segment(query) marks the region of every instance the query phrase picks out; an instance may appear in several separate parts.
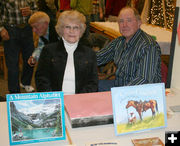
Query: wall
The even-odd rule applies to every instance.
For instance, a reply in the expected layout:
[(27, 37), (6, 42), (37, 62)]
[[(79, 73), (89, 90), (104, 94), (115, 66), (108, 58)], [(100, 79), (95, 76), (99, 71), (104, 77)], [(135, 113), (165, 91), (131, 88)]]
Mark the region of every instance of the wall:
[[(173, 64), (172, 73), (171, 84), (171, 88), (173, 88), (180, 89), (180, 42), (178, 42), (178, 38), (176, 35), (176, 41), (175, 48), (174, 57)], [(178, 7), (180, 7), (180, 0), (177, 0), (176, 5)], [(180, 10), (179, 13), (178, 24), (180, 21)]]
[(178, 0), (176, 0), (176, 6), (180, 7), (180, 1)]

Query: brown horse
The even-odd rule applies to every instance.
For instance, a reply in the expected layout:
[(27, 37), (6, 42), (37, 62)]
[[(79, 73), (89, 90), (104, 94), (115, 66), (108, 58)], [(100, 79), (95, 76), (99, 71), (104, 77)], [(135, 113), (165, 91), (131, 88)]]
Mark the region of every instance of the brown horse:
[(131, 100), (129, 101), (128, 102), (126, 106), (126, 109), (130, 107), (131, 106), (135, 108), (139, 115), (141, 121), (142, 119), (142, 112), (144, 112), (148, 110), (149, 109), (151, 109), (152, 113), (152, 117), (156, 116), (155, 115), (155, 108), (157, 112), (158, 110), (158, 105), (156, 100), (151, 100), (142, 102), (141, 99), (138, 103), (138, 101)]
[(141, 112), (144, 112), (145, 110), (145, 112), (149, 109), (151, 109), (152, 113), (152, 117), (156, 116), (155, 115), (155, 112), (158, 112), (158, 105), (156, 100), (151, 100), (147, 101), (144, 101), (143, 104), (143, 111)]
[(127, 102), (129, 103), (126, 105), (126, 109), (130, 107), (131, 106), (135, 108), (139, 115), (141, 121), (142, 119), (142, 112), (143, 106), (142, 105), (142, 101), (140, 101), (140, 102), (131, 100)]

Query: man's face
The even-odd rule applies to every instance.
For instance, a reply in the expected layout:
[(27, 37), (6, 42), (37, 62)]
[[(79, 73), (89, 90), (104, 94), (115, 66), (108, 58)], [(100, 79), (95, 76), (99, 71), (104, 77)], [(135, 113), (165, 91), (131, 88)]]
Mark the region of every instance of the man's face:
[(38, 22), (31, 24), (31, 25), (33, 32), (34, 32), (39, 36), (44, 36), (47, 32), (48, 26), (48, 22)]
[(121, 34), (126, 38), (126, 41), (127, 43), (136, 32), (140, 27), (141, 23), (141, 21), (136, 19), (136, 18), (132, 9), (124, 9), (126, 10), (122, 10), (119, 15), (118, 18), (119, 29)]

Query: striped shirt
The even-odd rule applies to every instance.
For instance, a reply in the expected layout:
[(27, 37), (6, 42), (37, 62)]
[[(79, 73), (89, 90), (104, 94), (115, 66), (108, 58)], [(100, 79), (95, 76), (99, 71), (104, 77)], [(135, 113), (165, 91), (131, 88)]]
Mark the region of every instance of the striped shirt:
[(29, 17), (22, 16), (20, 9), (21, 8), (26, 7), (30, 7), (30, 8), (32, 11), (37, 10), (37, 6), (35, 0), (0, 0), (0, 27), (7, 24), (9, 25), (13, 24), (17, 25), (18, 24), (26, 24), (28, 20)]
[(136, 85), (150, 83), (156, 83), (161, 82), (161, 51), (159, 46), (156, 41), (154, 41), (152, 37), (140, 29), (134, 34), (134, 35), (128, 42), (127, 44), (125, 41), (125, 37), (120, 36), (114, 40), (103, 49), (97, 52), (97, 60), (98, 66), (101, 65), (108, 63), (110, 61), (114, 61), (117, 67), (116, 73), (115, 86), (119, 86)]

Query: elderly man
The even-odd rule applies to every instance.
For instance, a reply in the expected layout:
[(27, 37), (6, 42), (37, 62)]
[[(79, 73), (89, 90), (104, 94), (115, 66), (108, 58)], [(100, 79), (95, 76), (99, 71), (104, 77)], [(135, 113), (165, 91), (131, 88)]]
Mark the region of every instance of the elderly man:
[(107, 63), (113, 60), (116, 65), (117, 69), (115, 75), (116, 76), (115, 80), (99, 80), (99, 91), (105, 91), (110, 90), (111, 87), (116, 86), (123, 86), (136, 85), (150, 83), (156, 83), (161, 82), (161, 51), (159, 46), (156, 41), (154, 41), (152, 37), (140, 29), (141, 21), (140, 16), (137, 11), (133, 8), (129, 7), (124, 7), (120, 12), (118, 18), (119, 30), (122, 35), (114, 40), (104, 48), (97, 53), (97, 59), (98, 65), (102, 65)]
[(29, 21), (28, 21), (32, 28), (33, 32), (39, 36), (38, 46), (37, 46), (32, 54), (28, 60), (28, 64), (31, 66), (34, 66), (38, 60), (43, 47), (45, 46), (43, 45), (50, 43), (58, 41), (58, 35), (55, 30), (55, 24), (51, 23), (50, 24), (50, 19), (48, 15), (45, 12), (39, 11), (37, 12), (36, 12), (30, 17)]

